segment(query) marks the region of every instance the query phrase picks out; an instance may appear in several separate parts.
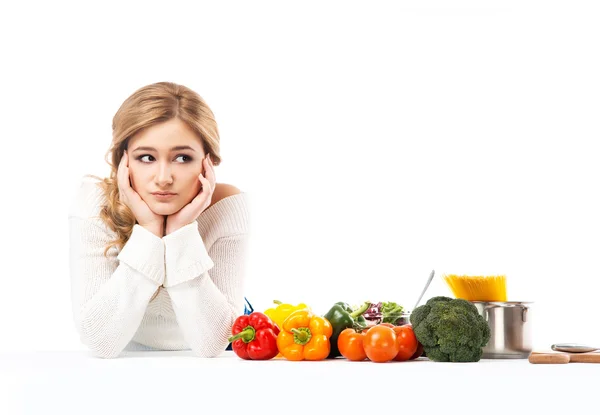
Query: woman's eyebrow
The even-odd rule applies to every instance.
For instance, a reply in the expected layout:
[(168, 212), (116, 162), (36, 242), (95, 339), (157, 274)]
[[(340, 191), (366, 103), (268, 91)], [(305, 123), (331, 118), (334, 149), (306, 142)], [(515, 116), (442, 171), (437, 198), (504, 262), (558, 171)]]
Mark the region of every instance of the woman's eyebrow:
[[(144, 146), (140, 146), (136, 148), (131, 152), (140, 151), (152, 151), (156, 152), (157, 151), (155, 148), (151, 147)], [(177, 146), (173, 147), (170, 151), (174, 151), (187, 150), (195, 151), (194, 149), (189, 146), (185, 145), (181, 146)]]

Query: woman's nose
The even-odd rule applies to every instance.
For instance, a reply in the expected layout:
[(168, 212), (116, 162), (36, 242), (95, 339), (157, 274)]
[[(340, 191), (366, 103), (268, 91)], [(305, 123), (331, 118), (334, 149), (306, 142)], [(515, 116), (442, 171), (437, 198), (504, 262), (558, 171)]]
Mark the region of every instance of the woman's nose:
[(161, 186), (163, 186), (167, 184), (171, 184), (173, 181), (171, 170), (168, 164), (161, 164), (163, 165), (159, 165), (159, 167), (156, 178), (157, 183)]

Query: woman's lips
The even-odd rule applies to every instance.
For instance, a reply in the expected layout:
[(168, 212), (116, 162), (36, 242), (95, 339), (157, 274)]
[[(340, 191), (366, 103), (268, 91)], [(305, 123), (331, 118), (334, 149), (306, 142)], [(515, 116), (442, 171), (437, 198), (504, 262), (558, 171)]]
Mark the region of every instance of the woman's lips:
[(176, 194), (168, 194), (152, 193), (153, 196), (159, 200), (166, 200), (172, 198), (176, 196)]

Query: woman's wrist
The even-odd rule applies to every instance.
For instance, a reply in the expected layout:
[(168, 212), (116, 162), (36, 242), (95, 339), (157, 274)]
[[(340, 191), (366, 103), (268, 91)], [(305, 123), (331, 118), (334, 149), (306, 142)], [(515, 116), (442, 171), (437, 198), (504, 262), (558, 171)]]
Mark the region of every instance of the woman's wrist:
[(162, 238), (163, 236), (163, 227), (159, 225), (155, 224), (151, 225), (145, 225), (139, 224), (143, 227), (150, 232), (156, 235), (157, 237)]
[(167, 222), (166, 228), (165, 231), (165, 236), (170, 234), (174, 232), (180, 228), (181, 226), (174, 225)]

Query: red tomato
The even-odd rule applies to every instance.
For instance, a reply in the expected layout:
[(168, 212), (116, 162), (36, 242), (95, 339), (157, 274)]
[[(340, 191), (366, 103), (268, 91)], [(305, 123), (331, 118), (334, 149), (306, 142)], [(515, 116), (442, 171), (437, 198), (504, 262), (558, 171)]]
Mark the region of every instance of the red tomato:
[(408, 325), (404, 325), (402, 326), (395, 326), (393, 329), (396, 335), (397, 339), (398, 349), (399, 349), (398, 353), (393, 360), (400, 361), (405, 361), (410, 359), (414, 355), (417, 350), (419, 344), (413, 331), (412, 326)]
[(337, 344), (341, 355), (351, 361), (364, 361), (367, 357), (363, 345), (363, 340), (365, 336), (365, 333), (358, 333), (352, 328), (347, 328), (340, 333)]
[(392, 360), (398, 353), (399, 349), (396, 335), (392, 327), (384, 326), (380, 324), (373, 327), (367, 331), (363, 340), (364, 349), (367, 356), (371, 361), (379, 363)]
[(413, 360), (418, 358), (423, 354), (424, 348), (423, 350), (423, 346), (419, 341), (418, 344), (417, 350), (414, 354), (410, 359), (411, 360)]

